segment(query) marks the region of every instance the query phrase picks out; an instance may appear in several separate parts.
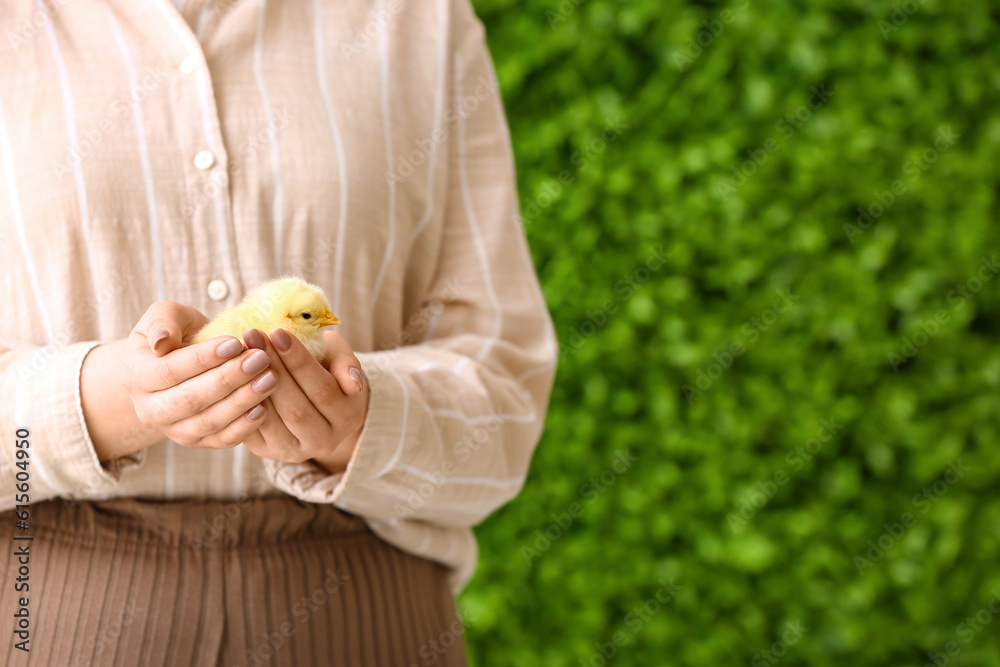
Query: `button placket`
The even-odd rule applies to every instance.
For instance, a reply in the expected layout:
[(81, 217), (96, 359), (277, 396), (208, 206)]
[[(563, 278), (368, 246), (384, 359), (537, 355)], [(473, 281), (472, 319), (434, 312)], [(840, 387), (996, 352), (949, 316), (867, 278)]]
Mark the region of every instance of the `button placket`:
[(210, 69), (200, 43), (183, 17), (175, 12), (162, 11), (171, 26), (159, 35), (171, 54), (175, 69), (172, 86), (176, 93), (178, 120), (178, 138), (186, 164), (188, 190), (184, 213), (185, 223), (200, 231), (196, 234), (211, 240), (197, 256), (197, 263), (212, 280), (202, 284), (199, 291), (214, 302), (227, 307), (242, 290), (242, 280), (236, 255), (236, 243), (228, 176), (228, 155), (222, 132)]

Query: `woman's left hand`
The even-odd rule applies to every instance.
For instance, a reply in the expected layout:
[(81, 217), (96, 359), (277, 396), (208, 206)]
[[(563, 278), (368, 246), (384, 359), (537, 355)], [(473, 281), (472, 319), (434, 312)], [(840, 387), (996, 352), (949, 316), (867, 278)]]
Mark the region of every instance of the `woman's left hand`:
[(361, 372), (361, 366), (346, 338), (334, 331), (323, 332), (326, 349), (326, 366), (317, 361), (296, 337), (279, 328), (268, 336), (256, 329), (242, 334), (247, 346), (264, 350), (270, 358), (270, 368), (277, 376), (277, 390), (259, 406), (248, 413), (248, 417), (261, 406), (265, 410), (260, 427), (243, 444), (257, 456), (297, 464), (311, 459), (332, 473), (343, 472), (352, 455), (365, 420), (370, 392)]

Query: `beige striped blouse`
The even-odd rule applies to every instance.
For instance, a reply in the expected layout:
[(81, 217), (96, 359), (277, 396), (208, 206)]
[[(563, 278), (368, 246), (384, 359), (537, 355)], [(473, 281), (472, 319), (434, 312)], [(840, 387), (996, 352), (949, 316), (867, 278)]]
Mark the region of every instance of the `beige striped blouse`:
[[(3, 250), (3, 314), (0, 325), (0, 510), (15, 506), (16, 429), (30, 429), (30, 501), (59, 496), (81, 498), (232, 499), (285, 492), (309, 502), (330, 503), (363, 517), (378, 535), (400, 548), (450, 566), (453, 589), (458, 592), (474, 571), (477, 549), (471, 528), (519, 492), (543, 425), (558, 354), (554, 331), (531, 261), (519, 213), (510, 137), (482, 25), (467, 0), (323, 2), (319, 0), (44, 0), (13, 0), (0, 11), (0, 243)], [(241, 446), (225, 451), (187, 449), (165, 440), (119, 468), (99, 463), (81, 414), (78, 373), (86, 353), (100, 342), (124, 338), (153, 301), (167, 299), (189, 304), (210, 317), (235, 304), (255, 285), (287, 272), (323, 286), (371, 382), (370, 413), (347, 472), (333, 476), (314, 464), (283, 464), (258, 458)]]

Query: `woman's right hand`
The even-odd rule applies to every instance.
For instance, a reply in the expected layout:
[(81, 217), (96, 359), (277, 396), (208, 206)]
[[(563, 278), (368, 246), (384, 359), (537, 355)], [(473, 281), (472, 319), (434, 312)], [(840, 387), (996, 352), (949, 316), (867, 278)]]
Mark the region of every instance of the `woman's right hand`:
[(263, 402), (275, 389), (277, 378), (269, 368), (269, 358), (263, 350), (244, 350), (242, 343), (235, 337), (223, 336), (195, 344), (188, 344), (209, 319), (197, 309), (171, 301), (158, 301), (151, 305), (129, 335), (120, 375), (120, 383), (130, 397), (137, 417), (142, 425), (185, 447), (200, 448), (230, 448), (241, 443), (260, 426), (265, 412), (263, 406), (249, 417), (248, 412)]

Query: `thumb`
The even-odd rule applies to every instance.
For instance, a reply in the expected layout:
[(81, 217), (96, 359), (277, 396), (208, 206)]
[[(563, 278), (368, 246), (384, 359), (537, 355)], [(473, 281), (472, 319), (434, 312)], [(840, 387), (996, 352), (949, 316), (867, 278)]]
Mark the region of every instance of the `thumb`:
[(209, 322), (208, 318), (198, 310), (186, 305), (170, 301), (157, 301), (151, 305), (135, 328), (135, 332), (144, 336), (150, 348), (156, 356), (162, 356), (181, 347)]
[(357, 359), (352, 354), (349, 358), (336, 360), (330, 367), (331, 374), (334, 376), (345, 395), (352, 396), (361, 393), (365, 388), (367, 381)]
[(335, 332), (324, 332), (324, 341), (326, 345), (326, 366), (337, 381), (344, 394), (352, 396), (362, 392), (365, 388), (367, 381), (362, 370), (361, 365), (347, 339)]

